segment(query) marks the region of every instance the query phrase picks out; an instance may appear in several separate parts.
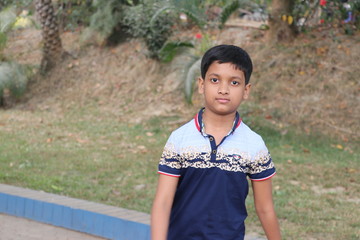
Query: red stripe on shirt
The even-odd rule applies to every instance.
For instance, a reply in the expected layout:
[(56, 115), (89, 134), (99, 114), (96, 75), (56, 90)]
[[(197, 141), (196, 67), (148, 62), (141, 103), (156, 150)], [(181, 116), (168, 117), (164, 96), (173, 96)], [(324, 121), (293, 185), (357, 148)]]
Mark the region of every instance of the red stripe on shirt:
[(265, 178), (259, 179), (251, 179), (250, 177), (250, 180), (255, 181), (263, 181), (269, 179), (275, 175), (276, 173), (275, 171), (273, 174)]
[(200, 114), (196, 114), (195, 118), (194, 116), (195, 122), (196, 128), (197, 128), (199, 132), (201, 132), (201, 128), (199, 123), (198, 116)]
[(240, 126), (241, 122), (242, 122), (242, 118), (239, 118), (239, 120), (235, 128), (235, 129)]
[(158, 172), (158, 173), (164, 175), (174, 177), (180, 177), (180, 175), (171, 174), (159, 171)]

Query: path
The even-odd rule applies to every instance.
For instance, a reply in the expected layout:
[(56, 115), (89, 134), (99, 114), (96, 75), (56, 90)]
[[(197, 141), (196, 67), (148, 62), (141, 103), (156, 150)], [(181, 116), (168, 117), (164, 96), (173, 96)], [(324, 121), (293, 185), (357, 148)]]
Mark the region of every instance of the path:
[(33, 221), (23, 218), (16, 217), (8, 215), (0, 214), (0, 240), (80, 240), (84, 239), (89, 240), (103, 240), (104, 238), (97, 237), (83, 233), (78, 232), (54, 226)]

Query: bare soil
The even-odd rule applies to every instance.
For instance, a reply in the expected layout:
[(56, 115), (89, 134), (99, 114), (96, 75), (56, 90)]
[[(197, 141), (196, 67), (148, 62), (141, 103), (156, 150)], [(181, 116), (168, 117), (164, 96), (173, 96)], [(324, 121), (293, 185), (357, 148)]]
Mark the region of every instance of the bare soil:
[[(247, 114), (259, 116), (285, 131), (290, 128), (308, 133), (319, 133), (340, 139), (345, 142), (359, 140), (360, 130), (359, 126), (360, 112), (359, 96), (360, 84), (358, 77), (360, 73), (360, 33), (350, 36), (342, 34), (339, 29), (325, 30), (318, 29), (306, 34), (299, 35), (293, 43), (270, 46), (264, 41), (264, 32), (256, 29), (230, 27), (209, 33), (216, 40), (215, 44), (225, 43), (239, 45), (248, 51), (253, 58), (254, 70), (252, 78), (253, 90), (251, 99), (257, 106)], [(139, 40), (130, 40), (114, 47), (106, 47), (93, 40), (84, 40), (80, 30), (73, 32), (66, 32), (61, 35), (65, 50), (75, 57), (67, 59), (45, 76), (36, 75), (29, 85), (29, 89), (24, 99), (12, 107), (32, 111), (49, 111), (60, 113), (74, 107), (85, 107), (93, 104), (101, 110), (125, 121), (138, 122), (156, 116), (182, 116), (185, 121), (201, 106), (201, 98), (195, 93), (192, 106), (184, 101), (183, 86), (183, 70), (188, 60), (185, 56), (179, 56), (171, 64), (164, 64), (146, 57), (144, 44)], [(31, 29), (24, 29), (13, 32), (5, 53), (17, 61), (24, 64), (39, 65), (41, 60), (41, 34), (39, 30)], [(195, 36), (196, 30), (181, 33), (190, 36)]]

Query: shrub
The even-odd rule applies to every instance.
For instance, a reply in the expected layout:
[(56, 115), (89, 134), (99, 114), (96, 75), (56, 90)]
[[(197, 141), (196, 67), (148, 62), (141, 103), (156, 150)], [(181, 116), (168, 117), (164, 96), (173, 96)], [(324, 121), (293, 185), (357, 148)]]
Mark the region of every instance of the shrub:
[(143, 39), (146, 45), (149, 52), (149, 57), (159, 59), (158, 51), (161, 49), (172, 33), (172, 27), (174, 23), (175, 19), (174, 14), (168, 13), (162, 14), (151, 20), (157, 11), (156, 4), (138, 4), (140, 5), (128, 7), (126, 11), (124, 16), (123, 23), (126, 26), (128, 34), (129, 33), (134, 37)]
[(57, 10), (57, 15), (59, 19), (60, 27), (65, 30), (73, 30), (79, 26), (89, 26), (90, 22), (90, 17), (95, 13), (95, 8), (92, 3), (92, 0), (62, 0), (60, 1), (54, 2), (55, 6)]
[(27, 73), (27, 67), (10, 61), (4, 56), (3, 51), (6, 45), (7, 41), (7, 33), (11, 30), (16, 20), (15, 8), (8, 8), (0, 12), (0, 103), (2, 103), (3, 97), (5, 90), (8, 90), (11, 95), (17, 97), (21, 96), (24, 92), (26, 88), (27, 82), (29, 77)]
[(14, 62), (0, 62), (0, 100), (3, 96), (4, 92), (6, 89), (10, 92), (12, 96), (19, 97), (24, 93), (27, 85), (28, 79), (26, 68), (22, 65), (18, 64)]

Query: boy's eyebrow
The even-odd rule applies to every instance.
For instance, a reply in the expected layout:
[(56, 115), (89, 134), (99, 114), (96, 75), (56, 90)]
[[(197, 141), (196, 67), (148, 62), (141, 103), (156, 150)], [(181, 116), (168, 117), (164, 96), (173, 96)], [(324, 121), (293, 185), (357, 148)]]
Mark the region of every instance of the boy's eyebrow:
[[(210, 73), (209, 76), (212, 76), (213, 75), (217, 77), (220, 77), (220, 75), (216, 73)], [(232, 76), (231, 79), (237, 79), (242, 80), (242, 78), (238, 76)]]

